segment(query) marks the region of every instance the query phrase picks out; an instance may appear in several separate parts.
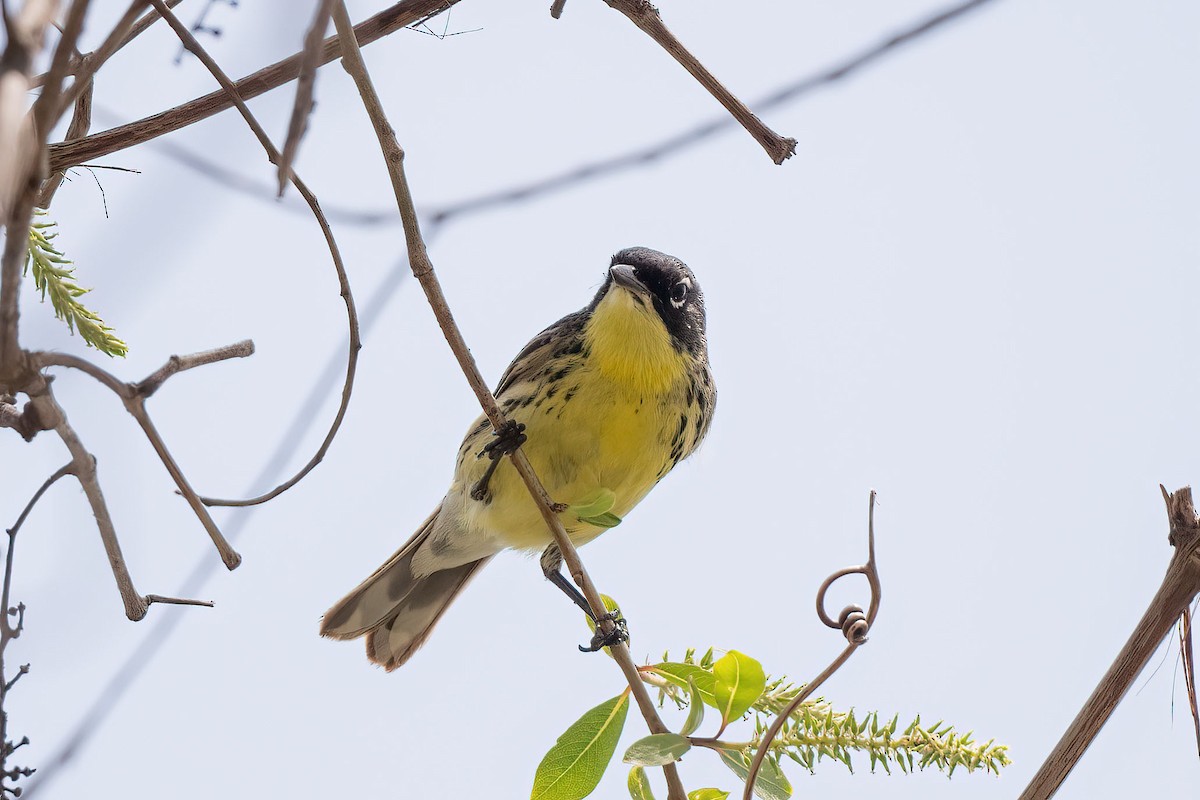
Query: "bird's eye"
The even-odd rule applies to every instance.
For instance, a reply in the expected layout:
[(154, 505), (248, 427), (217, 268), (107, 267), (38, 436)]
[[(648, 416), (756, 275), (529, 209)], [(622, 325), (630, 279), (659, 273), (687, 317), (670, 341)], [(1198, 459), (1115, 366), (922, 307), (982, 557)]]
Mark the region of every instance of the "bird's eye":
[(672, 287), (670, 294), (670, 302), (674, 308), (678, 308), (682, 307), (686, 300), (688, 291), (687, 283), (679, 282)]

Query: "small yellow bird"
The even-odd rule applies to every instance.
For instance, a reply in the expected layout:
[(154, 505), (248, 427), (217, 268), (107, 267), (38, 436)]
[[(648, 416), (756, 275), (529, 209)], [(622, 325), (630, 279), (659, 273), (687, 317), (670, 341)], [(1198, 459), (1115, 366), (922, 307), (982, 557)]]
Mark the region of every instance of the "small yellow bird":
[(692, 454), (708, 431), (717, 394), (708, 362), (704, 298), (693, 272), (679, 259), (648, 248), (634, 246), (614, 255), (604, 283), (590, 304), (544, 330), (519, 353), (502, 376), (495, 395), (511, 425), (494, 440), (486, 416), (476, 420), (459, 450), (453, 481), (441, 504), (400, 550), (324, 615), (320, 635), (341, 640), (365, 636), (368, 658), (390, 671), (402, 665), (424, 643), (439, 618), (477, 570), (504, 548), (545, 549), (541, 562), (545, 574), (586, 610), (579, 593), (560, 573), (561, 554), (516, 469), (502, 456), (521, 446), (551, 497), (564, 509), (558, 515), (575, 545), (585, 544), (622, 519), (677, 463)]

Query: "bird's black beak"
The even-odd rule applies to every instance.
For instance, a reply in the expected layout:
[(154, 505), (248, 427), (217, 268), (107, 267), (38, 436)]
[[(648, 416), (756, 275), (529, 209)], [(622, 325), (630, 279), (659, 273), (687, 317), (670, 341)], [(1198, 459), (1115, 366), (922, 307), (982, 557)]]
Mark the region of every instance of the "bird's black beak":
[(644, 295), (650, 295), (650, 290), (636, 275), (634, 267), (624, 264), (615, 264), (610, 268), (609, 273), (614, 283), (635, 294)]

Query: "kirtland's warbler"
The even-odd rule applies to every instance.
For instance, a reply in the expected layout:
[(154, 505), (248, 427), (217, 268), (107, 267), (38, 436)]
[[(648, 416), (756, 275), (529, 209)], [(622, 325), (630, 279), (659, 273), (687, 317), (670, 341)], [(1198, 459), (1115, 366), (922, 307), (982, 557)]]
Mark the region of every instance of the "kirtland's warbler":
[(502, 376), (495, 395), (511, 425), (494, 440), (486, 416), (474, 423), (459, 450), (452, 484), (440, 505), (399, 551), (323, 616), (320, 635), (343, 640), (365, 636), (368, 659), (392, 671), (410, 658), (469, 579), (498, 552), (507, 548), (546, 549), (541, 562), (546, 575), (587, 609), (578, 593), (559, 572), (562, 558), (534, 502), (514, 467), (502, 456), (528, 440), (523, 449), (550, 496), (558, 503), (560, 519), (575, 545), (585, 544), (619, 521), (679, 462), (691, 455), (707, 433), (717, 395), (708, 362), (704, 298), (693, 272), (679, 259), (648, 248), (634, 246), (614, 255), (604, 283), (590, 304), (544, 330), (519, 353)]

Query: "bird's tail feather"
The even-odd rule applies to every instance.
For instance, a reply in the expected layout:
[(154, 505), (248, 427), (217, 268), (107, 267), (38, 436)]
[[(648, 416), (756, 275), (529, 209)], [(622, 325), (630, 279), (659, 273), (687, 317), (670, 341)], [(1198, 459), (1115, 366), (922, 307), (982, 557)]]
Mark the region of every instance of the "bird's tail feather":
[(402, 665), (426, 640), (435, 624), (476, 571), (488, 561), (489, 557), (420, 577), (412, 575), (411, 565), (414, 554), (430, 533), (440, 509), (432, 514), (409, 541), (368, 578), (324, 614), (320, 630), (322, 636), (338, 639), (351, 639), (367, 635), (366, 649), (369, 659), (390, 671)]

